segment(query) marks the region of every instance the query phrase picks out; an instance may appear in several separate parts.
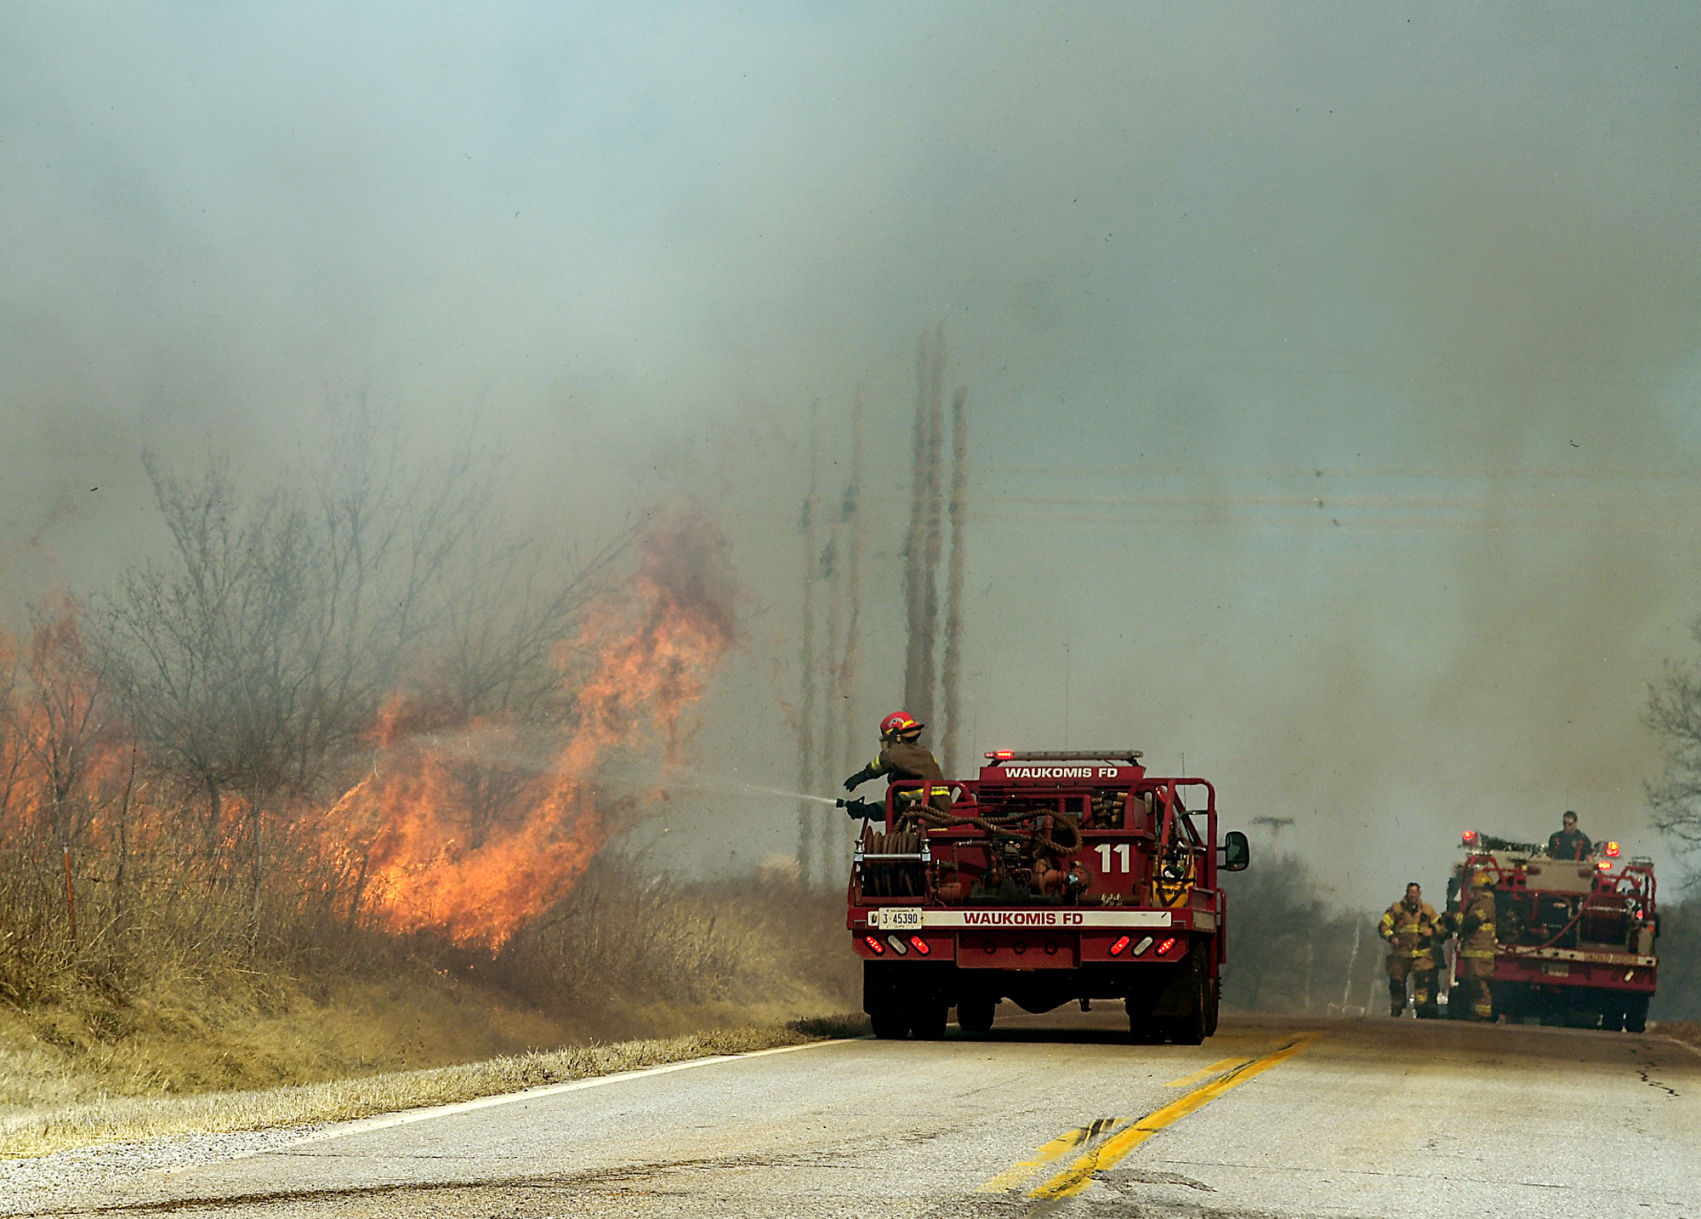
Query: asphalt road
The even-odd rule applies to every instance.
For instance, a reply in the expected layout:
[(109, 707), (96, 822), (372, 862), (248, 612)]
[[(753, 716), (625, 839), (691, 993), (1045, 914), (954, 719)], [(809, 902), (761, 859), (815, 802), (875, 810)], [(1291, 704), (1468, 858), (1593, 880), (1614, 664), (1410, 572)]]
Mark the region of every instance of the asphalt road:
[(468, 1106), (336, 1126), (276, 1151), (39, 1198), (34, 1214), (143, 1216), (678, 1216), (1218, 1216), (1557, 1217), (1606, 1215), (1701, 1219), (1701, 1054), (1662, 1037), (1386, 1019), (1307, 1021), (1230, 1017), (1203, 1047), (1129, 1045), (1120, 1010), (1007, 1017), (1005, 1004), (992, 1035), (935, 1042), (843, 1041), (575, 1084)]

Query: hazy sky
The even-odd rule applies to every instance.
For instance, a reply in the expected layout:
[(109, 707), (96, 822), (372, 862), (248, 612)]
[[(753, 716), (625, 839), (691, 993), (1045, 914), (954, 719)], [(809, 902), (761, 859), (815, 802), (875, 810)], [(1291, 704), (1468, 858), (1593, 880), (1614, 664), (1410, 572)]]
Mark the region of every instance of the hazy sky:
[[(326, 410), (365, 395), (432, 446), (469, 426), (512, 455), (514, 509), (595, 533), (684, 481), (717, 500), (752, 592), (749, 640), (708, 708), (704, 764), (736, 755), (742, 776), (782, 786), (797, 776), (781, 699), (793, 697), (798, 577), (797, 503), (809, 403), (838, 455), (856, 386), (869, 394), (873, 530), (862, 714), (894, 709), (903, 674), (896, 585), (917, 335), (940, 321), (974, 416), (968, 687), (975, 747), (1143, 746), (1155, 767), (1212, 777), (1229, 817), (1294, 816), (1283, 841), (1325, 863), (1351, 900), (1389, 901), (1410, 873), (1438, 885), (1462, 826), (1545, 834), (1573, 806), (1588, 830), (1649, 846), (1641, 786), (1659, 757), (1641, 722), (1647, 689), (1701, 607), (1691, 533), (1701, 507), (1701, 16), (1694, 4), (1158, 5), (73, 5), (13, 1), (0, 12), (0, 411), (0, 601), (11, 607), (58, 580), (90, 589), (145, 542), (142, 447), (193, 461), (223, 450), (262, 473), (323, 433)], [(771, 846), (789, 851), (790, 806), (780, 807)]]

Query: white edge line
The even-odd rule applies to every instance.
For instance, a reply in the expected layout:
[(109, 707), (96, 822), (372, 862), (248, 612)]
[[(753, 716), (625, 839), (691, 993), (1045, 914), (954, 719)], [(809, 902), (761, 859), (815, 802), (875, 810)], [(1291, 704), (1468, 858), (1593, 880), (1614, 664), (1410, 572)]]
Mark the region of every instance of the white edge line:
[[(228, 1159), (237, 1160), (257, 1155), (277, 1154), (305, 1145), (402, 1125), (569, 1092), (615, 1084), (657, 1075), (734, 1061), (840, 1044), (856, 1039), (838, 1038), (733, 1054), (717, 1055), (663, 1064), (652, 1067), (537, 1086), (519, 1091), (424, 1108), (341, 1122), (276, 1147), (243, 1151)], [(167, 1174), (197, 1165), (184, 1165), (164, 1169)]]

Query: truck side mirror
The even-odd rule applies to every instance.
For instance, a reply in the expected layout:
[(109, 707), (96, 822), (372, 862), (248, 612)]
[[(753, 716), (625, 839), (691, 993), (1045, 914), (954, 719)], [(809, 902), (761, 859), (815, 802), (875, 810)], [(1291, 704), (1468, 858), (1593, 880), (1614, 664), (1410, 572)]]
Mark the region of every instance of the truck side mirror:
[(1249, 866), (1250, 858), (1249, 842), (1246, 835), (1239, 831), (1228, 831), (1224, 836), (1221, 851), (1220, 870), (1233, 872), (1244, 870)]

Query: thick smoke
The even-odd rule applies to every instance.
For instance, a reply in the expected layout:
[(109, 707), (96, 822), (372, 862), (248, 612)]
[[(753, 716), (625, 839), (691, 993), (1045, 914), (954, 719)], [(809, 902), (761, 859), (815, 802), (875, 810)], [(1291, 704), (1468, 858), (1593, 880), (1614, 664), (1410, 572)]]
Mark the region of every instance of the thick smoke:
[[(1581, 805), (1590, 828), (1640, 836), (1640, 784), (1658, 760), (1640, 725), (1645, 689), (1701, 604), (1680, 528), (1697, 511), (1701, 158), (1701, 14), (1685, 3), (1545, 10), (1470, 5), (993, 8), (955, 4), (797, 13), (505, 10), (480, 13), (100, 10), (12, 4), (0, 53), (0, 343), (8, 442), (0, 456), (0, 592), (10, 616), (55, 582), (95, 589), (156, 546), (139, 449), (191, 463), (209, 449), (263, 473), (324, 429), (326, 405), (372, 397), (426, 448), (477, 425), (512, 454), (497, 494), (510, 517), (562, 536), (601, 537), (659, 491), (687, 485), (711, 495), (754, 594), (746, 646), (703, 693), (702, 757), (740, 759), (741, 778), (796, 785), (785, 706), (801, 693), (796, 506), (805, 493), (802, 439), (809, 402), (823, 402), (824, 464), (850, 462), (844, 404), (867, 385), (856, 627), (822, 668), (855, 673), (855, 755), (905, 690), (904, 541), (917, 335), (948, 326), (951, 378), (975, 403), (961, 636), (962, 747), (1128, 745), (1216, 780), (1234, 814), (1294, 816), (1294, 848), (1344, 861), (1338, 883), (1366, 902), (1445, 858), (1462, 814), (1521, 830)], [(716, 808), (724, 831), (675, 862), (728, 867), (752, 835), (791, 855), (794, 806)]]

